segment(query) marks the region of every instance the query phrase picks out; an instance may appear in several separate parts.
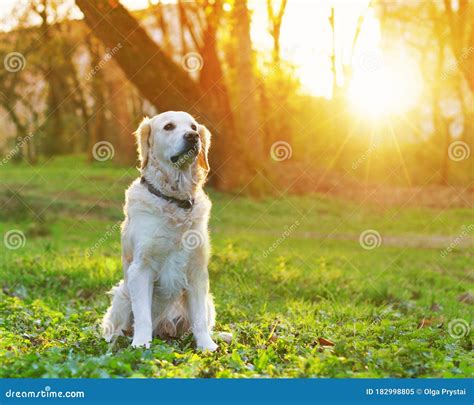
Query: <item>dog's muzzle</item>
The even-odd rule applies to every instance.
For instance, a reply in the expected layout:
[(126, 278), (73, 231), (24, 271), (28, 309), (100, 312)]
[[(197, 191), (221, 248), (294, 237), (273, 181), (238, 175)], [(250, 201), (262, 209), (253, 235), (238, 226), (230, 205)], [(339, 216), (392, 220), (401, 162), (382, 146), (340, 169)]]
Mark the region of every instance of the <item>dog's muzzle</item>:
[(171, 157), (170, 159), (172, 163), (179, 167), (185, 166), (185, 165), (193, 162), (198, 155), (200, 151), (200, 144), (199, 137), (198, 133), (194, 132), (189, 132), (184, 135), (185, 144), (183, 149), (178, 154)]

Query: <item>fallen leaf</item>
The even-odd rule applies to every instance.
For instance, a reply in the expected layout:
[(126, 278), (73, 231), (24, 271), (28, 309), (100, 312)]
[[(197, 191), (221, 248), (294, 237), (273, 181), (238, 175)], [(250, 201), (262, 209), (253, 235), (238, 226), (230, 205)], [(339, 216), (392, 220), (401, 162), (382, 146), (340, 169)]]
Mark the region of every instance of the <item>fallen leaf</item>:
[(331, 341), (327, 339), (321, 337), (317, 339), (319, 340), (318, 341), (321, 346), (333, 346), (336, 344)]
[(443, 323), (444, 319), (442, 316), (441, 317), (429, 318), (423, 318), (418, 325), (418, 329), (438, 325)]
[(431, 326), (432, 322), (432, 320), (430, 319), (423, 318), (421, 322), (418, 325), (418, 329), (427, 327)]

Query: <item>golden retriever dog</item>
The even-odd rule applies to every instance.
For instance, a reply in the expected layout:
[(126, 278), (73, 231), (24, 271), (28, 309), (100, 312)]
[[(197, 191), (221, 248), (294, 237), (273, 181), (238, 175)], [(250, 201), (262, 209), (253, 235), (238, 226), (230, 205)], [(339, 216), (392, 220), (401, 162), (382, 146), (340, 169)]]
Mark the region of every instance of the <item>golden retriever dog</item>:
[[(132, 183), (126, 192), (125, 215), (121, 236), (124, 279), (112, 289), (112, 302), (103, 320), (102, 327), (104, 337), (109, 341), (127, 331), (133, 331), (132, 347), (149, 347), (153, 337), (170, 338), (192, 332), (198, 349), (213, 351), (218, 347), (211, 336), (215, 320), (215, 311), (212, 297), (209, 292), (208, 264), (210, 252), (208, 225), (211, 203), (203, 188), (209, 169), (207, 156), (211, 140), (210, 132), (187, 113), (170, 111), (143, 120), (136, 132), (141, 170), (141, 176)], [(225, 340), (229, 339), (229, 334), (222, 334)]]

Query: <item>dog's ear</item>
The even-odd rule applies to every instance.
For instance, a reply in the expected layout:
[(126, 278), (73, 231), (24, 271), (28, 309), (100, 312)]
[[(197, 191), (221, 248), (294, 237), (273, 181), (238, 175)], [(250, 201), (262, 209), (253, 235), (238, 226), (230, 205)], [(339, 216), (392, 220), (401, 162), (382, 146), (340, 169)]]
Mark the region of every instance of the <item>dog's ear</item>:
[(201, 150), (198, 157), (198, 165), (202, 168), (207, 172), (209, 172), (210, 168), (208, 160), (208, 152), (210, 147), (211, 139), (211, 134), (209, 130), (203, 125), (199, 125), (198, 132), (201, 140), (202, 146)]
[(150, 142), (151, 125), (149, 117), (145, 117), (140, 124), (138, 128), (134, 133), (136, 137), (138, 148), (139, 157), (141, 165), (141, 169), (145, 168), (148, 162)]

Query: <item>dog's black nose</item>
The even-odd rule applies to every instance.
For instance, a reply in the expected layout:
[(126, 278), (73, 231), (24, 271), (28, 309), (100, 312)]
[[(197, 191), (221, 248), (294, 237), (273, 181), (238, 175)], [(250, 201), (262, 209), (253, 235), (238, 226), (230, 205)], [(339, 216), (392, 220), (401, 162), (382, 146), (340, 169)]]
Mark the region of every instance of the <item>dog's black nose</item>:
[(198, 142), (199, 136), (199, 134), (198, 133), (193, 131), (194, 132), (189, 132), (185, 133), (184, 137), (187, 142), (192, 143), (194, 144)]

